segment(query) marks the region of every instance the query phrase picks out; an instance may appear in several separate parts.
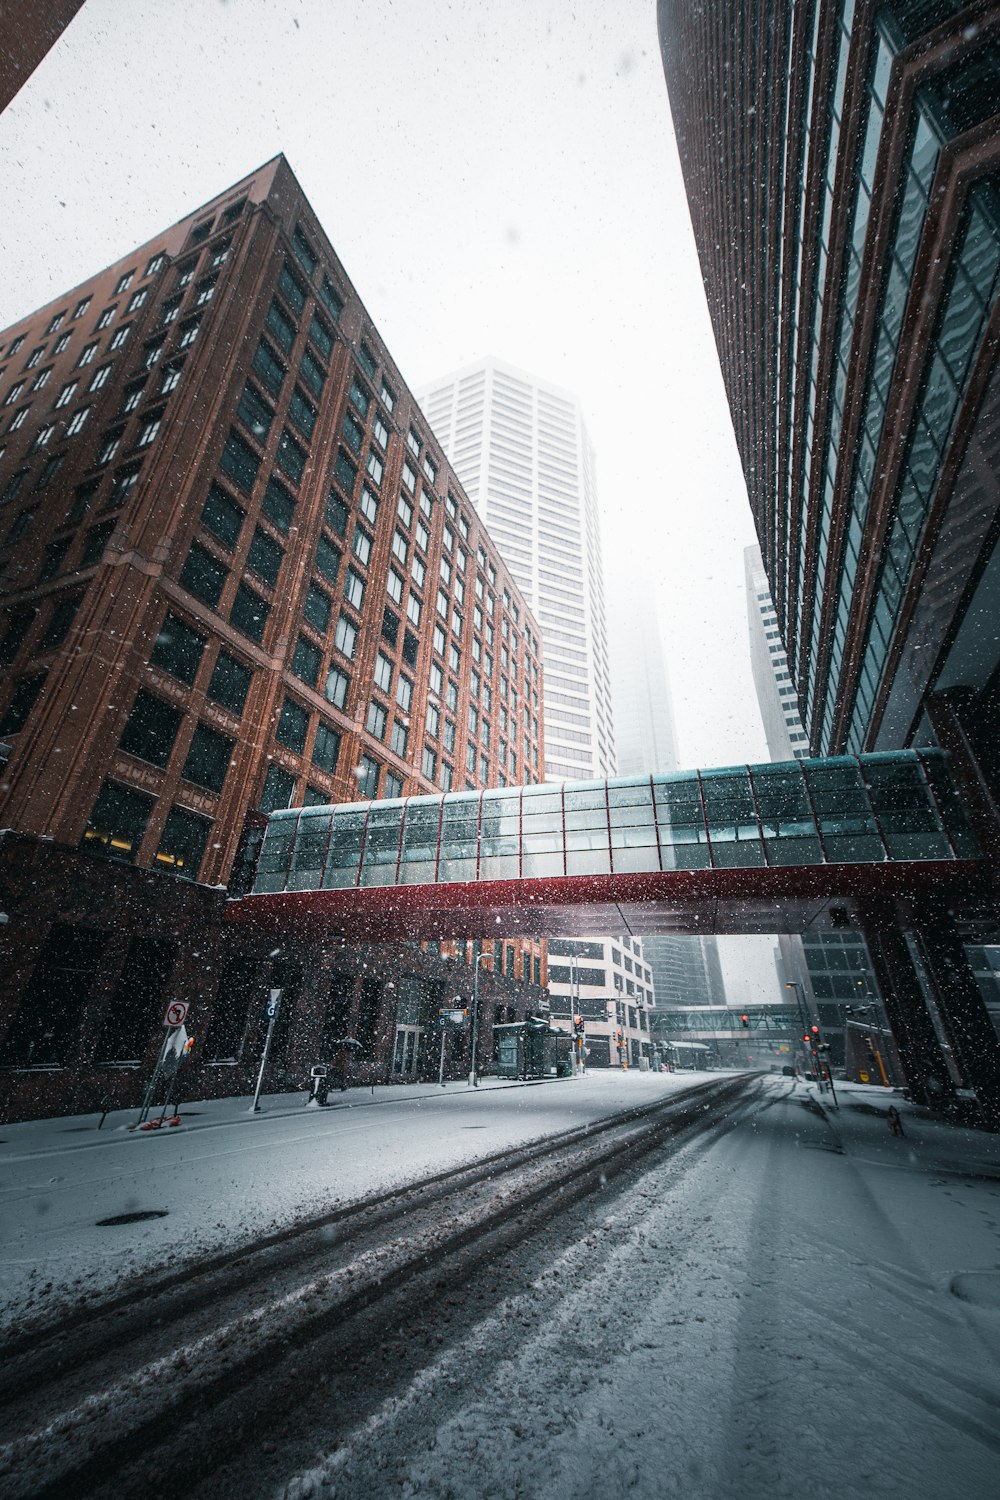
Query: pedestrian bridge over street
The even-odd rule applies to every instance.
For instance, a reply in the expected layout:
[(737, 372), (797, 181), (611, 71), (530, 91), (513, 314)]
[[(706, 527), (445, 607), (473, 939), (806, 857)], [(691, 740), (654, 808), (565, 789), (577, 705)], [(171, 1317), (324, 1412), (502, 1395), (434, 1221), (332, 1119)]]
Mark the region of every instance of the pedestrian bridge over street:
[(250, 892), (228, 902), (226, 920), (267, 932), (340, 935), (350, 942), (527, 935), (799, 932), (841, 926), (870, 902), (924, 894), (975, 894), (985, 870), (944, 755), (934, 749), (697, 770), (646, 777), (518, 787), (279, 811), (268, 818)]

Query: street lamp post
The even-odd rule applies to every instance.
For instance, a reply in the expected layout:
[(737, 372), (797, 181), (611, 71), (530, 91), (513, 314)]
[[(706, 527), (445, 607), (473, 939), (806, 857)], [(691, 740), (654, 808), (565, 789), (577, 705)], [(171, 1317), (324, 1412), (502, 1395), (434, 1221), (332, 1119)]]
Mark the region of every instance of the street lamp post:
[(474, 968), (473, 1003), (471, 1046), (471, 1055), (469, 1079), (469, 1087), (478, 1087), (477, 1051), (479, 1026), (479, 986), (480, 966), (484, 958), (493, 956), (481, 952), (475, 955)]

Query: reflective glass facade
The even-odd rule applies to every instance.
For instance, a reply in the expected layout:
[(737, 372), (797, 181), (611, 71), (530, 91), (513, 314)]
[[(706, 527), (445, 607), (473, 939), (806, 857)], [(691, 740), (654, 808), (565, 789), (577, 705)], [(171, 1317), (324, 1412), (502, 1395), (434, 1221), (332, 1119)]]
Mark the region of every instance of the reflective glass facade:
[(935, 743), (957, 748), (927, 704), (943, 671), (953, 691), (944, 718), (956, 714), (995, 796), (1000, 785), (1000, 649), (994, 636), (981, 640), (977, 679), (954, 683), (947, 656), (971, 594), (997, 540), (987, 529), (999, 503), (994, 433), (1000, 393), (995, 389), (1000, 246), (1000, 11), (941, 0), (720, 0), (708, 7), (657, 0), (661, 51), (707, 299), (764, 563), (811, 753), (818, 756)]
[(342, 888), (553, 879), (576, 876), (975, 858), (978, 853), (954, 789), (943, 754), (906, 752), (693, 771), (681, 774), (521, 788), (275, 812), (268, 821), (253, 894)]

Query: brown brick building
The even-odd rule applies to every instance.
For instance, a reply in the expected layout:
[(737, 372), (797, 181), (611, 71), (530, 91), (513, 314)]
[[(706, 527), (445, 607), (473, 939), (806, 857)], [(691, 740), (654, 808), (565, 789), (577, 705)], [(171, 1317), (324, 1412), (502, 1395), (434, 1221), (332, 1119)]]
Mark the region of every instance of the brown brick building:
[[(282, 156), (128, 256), (0, 335), (0, 824), (20, 835), (0, 843), (5, 957), (0, 988), (0, 1065), (14, 1112), (70, 1107), (82, 1089), (106, 1087), (98, 1062), (134, 1070), (155, 1046), (161, 1000), (181, 988), (198, 995), (197, 1064), (204, 1073), (213, 1024), (236, 992), (247, 997), (243, 1032), (226, 1043), (237, 1073), (198, 1081), (205, 1091), (243, 1085), (256, 1011), (278, 963), (295, 970), (302, 1032), (312, 1043), (329, 995), (330, 954), (231, 953), (219, 930), (220, 886), (227, 884), (248, 815), (280, 807), (539, 780), (542, 687), (537, 628)], [(411, 949), (405, 958), (426, 999), (405, 986), (401, 955), (341, 956), (338, 1020), (369, 1032), (368, 1069), (392, 1072), (394, 1005), (424, 1017), (442, 960)], [(544, 979), (542, 946), (506, 945), (504, 1013), (516, 1007), (515, 981)], [(364, 963), (398, 991), (374, 998)]]

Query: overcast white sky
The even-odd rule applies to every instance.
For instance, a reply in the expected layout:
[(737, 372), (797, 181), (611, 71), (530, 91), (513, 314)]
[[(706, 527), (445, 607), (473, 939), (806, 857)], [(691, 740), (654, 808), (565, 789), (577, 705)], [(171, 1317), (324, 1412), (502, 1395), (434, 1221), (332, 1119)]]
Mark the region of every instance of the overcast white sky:
[(741, 549), (755, 539), (704, 298), (674, 144), (656, 31), (655, 0), (358, 0), (89, 0), (0, 121), (1, 328), (173, 222), (278, 151), (284, 151), (410, 386), (490, 352), (579, 393), (597, 453), (611, 613), (625, 609), (638, 587), (655, 592), (671, 677), (682, 763), (707, 765), (768, 758), (749, 670)]

